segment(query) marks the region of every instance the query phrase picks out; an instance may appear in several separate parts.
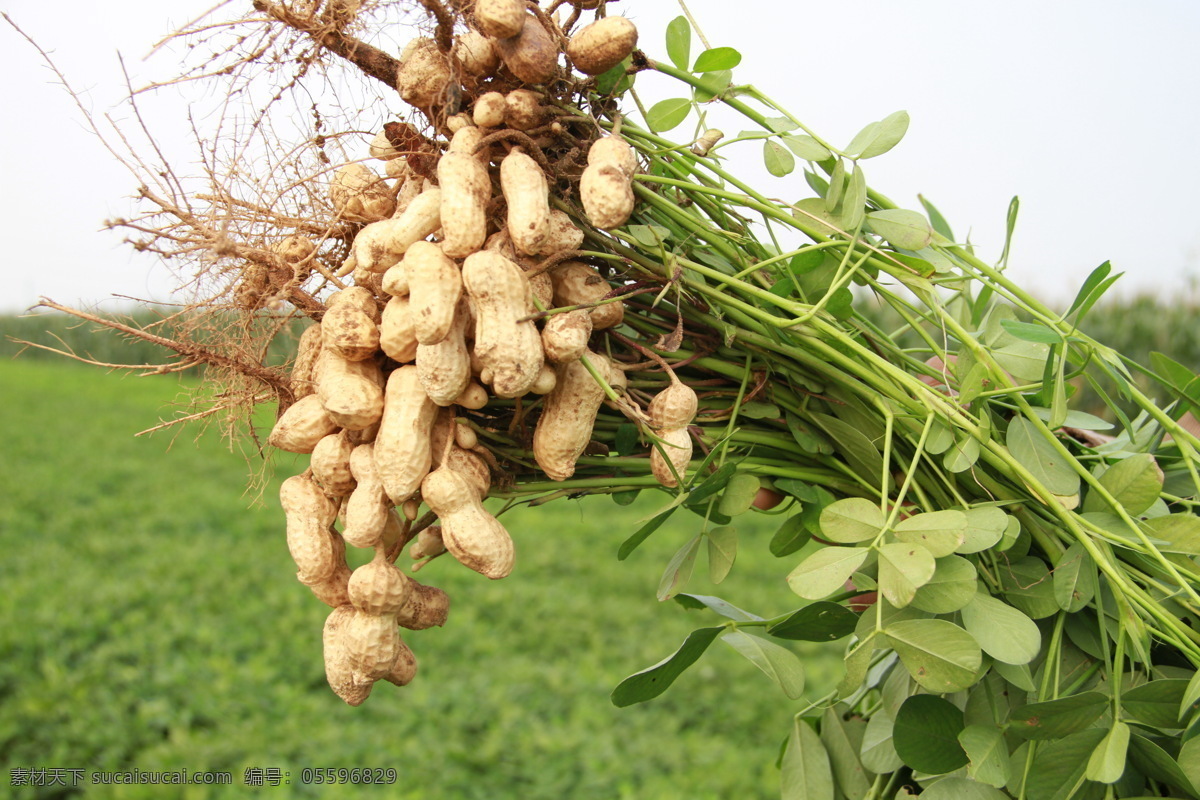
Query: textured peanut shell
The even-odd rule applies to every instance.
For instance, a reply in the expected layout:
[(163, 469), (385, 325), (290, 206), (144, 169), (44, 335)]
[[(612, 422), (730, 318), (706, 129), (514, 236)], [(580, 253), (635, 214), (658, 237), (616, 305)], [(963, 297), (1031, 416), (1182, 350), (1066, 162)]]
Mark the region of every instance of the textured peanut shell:
[(396, 617), (399, 626), (412, 630), (420, 630), (444, 625), (447, 619), (450, 602), (448, 595), (442, 589), (422, 584), (410, 578), (411, 588), (408, 600)]
[[(481, 128), (469, 124), (455, 132), (448, 146), (448, 152), (474, 156), (483, 164), (488, 164), (491, 151), (489, 147), (480, 148), (487, 133)], [(470, 116), (464, 113), (459, 116), (465, 120)], [(490, 196), (490, 181), (487, 188)]]
[(421, 384), (416, 366), (403, 366), (390, 373), (385, 394), (385, 409), (374, 445), (377, 473), (394, 505), (400, 505), (418, 490), (431, 465), (431, 430), (439, 407), (429, 398)]
[(403, 215), (415, 198), (425, 190), (424, 178), (414, 172), (406, 159), (397, 159), (386, 163), (385, 169), (390, 177), (395, 178), (400, 185), (400, 189), (396, 196), (396, 210), (392, 218), (397, 218)]
[(549, 223), (546, 237), (538, 248), (537, 255), (548, 256), (571, 250), (576, 250), (581, 247), (584, 239), (584, 234), (572, 221), (566, 213), (553, 208), (549, 213)]
[(439, 50), (435, 41), (431, 39), (418, 39), (410, 44), (396, 74), (396, 87), (402, 99), (411, 105), (425, 109), (445, 101), (447, 89), (452, 77), (449, 61), (445, 55)]
[(495, 45), (501, 59), (510, 72), (519, 80), (528, 84), (543, 84), (548, 83), (555, 78), (558, 70), (558, 50), (555, 42), (539, 21), (528, 13), (520, 34), (510, 37), (496, 40)]
[(632, 147), (621, 137), (610, 135), (599, 138), (589, 147), (587, 163), (590, 165), (609, 164), (616, 166), (625, 174), (631, 177), (636, 173), (638, 166), (637, 157)]
[(480, 363), (481, 371), (490, 371), (492, 390), (500, 397), (510, 398), (524, 395), (536, 379), (543, 362), (541, 339), (534, 322), (523, 319), (532, 309), (530, 285), (520, 267), (497, 253), (484, 250), (469, 256), (464, 263), (462, 273), (464, 285), (474, 304), (476, 320), (473, 356)]
[(506, 99), (504, 95), (498, 92), (493, 91), (482, 94), (475, 100), (472, 113), (475, 124), (482, 128), (497, 128), (505, 123)]
[(440, 526), (431, 526), (420, 531), (414, 543), (408, 552), (414, 560), (438, 555), (446, 551), (443, 540)]
[(373, 358), (360, 361), (349, 361), (331, 350), (324, 350), (321, 356), (317, 372), (317, 395), (326, 411), (337, 424), (346, 430), (355, 431), (364, 430), (380, 420), (383, 409), (383, 379), (378, 361)]
[(412, 320), (408, 295), (392, 297), (384, 308), (380, 330), (380, 347), (388, 357), (402, 364), (415, 360), (418, 344)]
[(386, 219), (392, 215), (395, 203), (386, 181), (364, 164), (353, 163), (342, 166), (334, 172), (330, 185), (329, 194), (335, 211), (342, 218), (357, 222), (373, 222)]
[[(485, 244), (485, 249), (498, 253), (517, 264), (527, 275), (532, 290), (533, 296), (545, 309), (553, 306), (553, 285), (550, 274), (545, 271), (539, 272), (531, 277), (527, 274), (537, 266), (536, 262), (519, 252), (514, 245), (506, 227), (501, 227), (500, 230), (490, 236)], [(550, 214), (551, 224), (550, 233), (553, 233), (554, 211)]]
[(536, 380), (530, 390), (532, 394), (543, 395), (548, 394), (554, 389), (557, 384), (557, 374), (552, 364), (548, 363), (544, 363)]
[(408, 277), (409, 291), (409, 308), (416, 339), (421, 344), (436, 344), (448, 336), (453, 325), (457, 306), (462, 292), (462, 279), (460, 269), (438, 246), (428, 242), (416, 242), (405, 253), (403, 265)]
[(290, 387), (296, 400), (300, 399), (315, 392), (314, 370), (321, 350), (321, 341), (322, 335), (320, 325), (316, 324), (306, 328), (300, 337), (290, 377)]
[(398, 686), (404, 686), (411, 682), (416, 676), (418, 669), (417, 661), (412, 651), (402, 639), (392, 666), (387, 674), (383, 675), (381, 679)]
[(474, 16), (478, 29), (486, 36), (495, 39), (503, 39), (519, 35), (526, 23), (527, 17), (524, 0), (476, 0), (474, 7)]
[(467, 387), (471, 378), (471, 361), (465, 340), (465, 332), (468, 320), (465, 298), (459, 301), (458, 310), (448, 335), (438, 343), (429, 345), (419, 344), (417, 348), (416, 361), (420, 382), (430, 399), (439, 406), (450, 406)]
[(314, 481), (331, 497), (345, 497), (353, 490), (355, 483), (350, 467), (350, 457), (353, 447), (345, 431), (324, 436), (317, 444), (312, 453), (310, 464)]
[(339, 426), (324, 409), (317, 395), (310, 394), (293, 403), (278, 419), (268, 437), (268, 444), (279, 449), (296, 453), (311, 453), (322, 438), (338, 430)]
[(443, 541), (448, 551), (463, 565), (491, 579), (499, 579), (509, 575), (513, 567), (515, 556), (512, 540), (504, 527), (482, 505), (468, 478), (446, 465), (428, 474), (422, 484), (422, 497), (439, 518), (442, 529)]
[(547, 237), (550, 223), (549, 214), (548, 185), (544, 174), (536, 161), (518, 148), (514, 148), (501, 162), (500, 173), (501, 188), (508, 208), (507, 229), (514, 246), (522, 253), (529, 254), (536, 253)]
[(634, 204), (634, 197), (629, 176), (619, 167), (609, 161), (598, 164), (589, 164), (582, 174), (580, 185), (580, 196), (585, 212), (593, 226), (606, 230), (615, 228), (625, 224), (632, 212)]
[(683, 428), (691, 424), (698, 410), (698, 399), (694, 390), (680, 382), (674, 381), (653, 397), (648, 407), (649, 423), (655, 428), (671, 429)]
[[(334, 353), (347, 360), (358, 361), (371, 358), (379, 348), (379, 332), (377, 322), (357, 304), (349, 301), (337, 302), (340, 292), (331, 297), (327, 310), (321, 319), (322, 347), (326, 353)], [(366, 291), (361, 287), (354, 287)]]
[(673, 465), (676, 473), (682, 478), (686, 477), (687, 470), (693, 450), (693, 442), (686, 428), (658, 430), (657, 434), (663, 441), (662, 445), (657, 445), (652, 449), (650, 459), (651, 471), (660, 484), (666, 487), (674, 487), (679, 484), (667, 463)]
[(327, 681), (331, 688), (343, 701), (352, 706), (361, 705), (370, 694), (374, 681), (356, 676), (349, 661), (345, 640), (345, 632), (348, 621), (357, 613), (352, 605), (347, 604), (335, 608), (326, 619), (323, 631), (323, 641), (324, 659)]
[[(597, 412), (605, 397), (604, 389), (590, 374), (581, 359), (560, 365), (557, 369), (557, 383), (553, 391), (545, 396), (543, 410), (535, 428), (533, 450), (536, 462), (546, 475), (556, 481), (566, 480), (574, 474), (576, 462), (590, 441)], [(590, 352), (585, 356), (601, 376), (607, 376), (610, 371), (606, 357)]]
[(473, 155), (463, 152), (448, 152), (439, 160), (437, 171), (441, 190), (442, 252), (453, 258), (464, 258), (482, 247), (487, 235), (486, 207), (491, 194), (491, 185), (486, 165)]
[(375, 463), (374, 452), (375, 444), (365, 443), (355, 447), (351, 453), (350, 468), (356, 483), (344, 506), (345, 520), (342, 535), (346, 542), (356, 547), (365, 548), (376, 546), (383, 537), (392, 505), (381, 481)]
[(286, 263), (294, 265), (310, 257), (317, 249), (316, 245), (312, 240), (300, 235), (290, 235), (271, 245), (271, 251)]
[(285, 514), (287, 545), (299, 571), (298, 580), (308, 584), (322, 582), (333, 575), (339, 563), (344, 564), (344, 555), (329, 528), (336, 516), (337, 508), (312, 480), (303, 476), (294, 476), (284, 481), (280, 490), (280, 502)]
[[(592, 304), (604, 299), (612, 289), (608, 282), (592, 267), (581, 262), (567, 262), (554, 268), (550, 273), (554, 289), (553, 302), (556, 307)], [(623, 305), (619, 300), (599, 305), (588, 310), (592, 319), (593, 329), (599, 330), (617, 326), (623, 319)]]
[(389, 673), (396, 659), (401, 643), (397, 624), (394, 615), (375, 615), (356, 609), (354, 613), (344, 622), (343, 640), (347, 660), (355, 676), (360, 679), (379, 680)]
[(546, 358), (557, 364), (577, 360), (585, 353), (592, 330), (592, 319), (587, 309), (577, 309), (572, 311), (553, 315), (545, 321), (542, 332), (542, 343)]
[(348, 591), (348, 582), (351, 575), (351, 569), (343, 562), (336, 567), (334, 573), (329, 577), (319, 582), (307, 584), (315, 597), (323, 603), (332, 608), (336, 608), (350, 602)]
[(356, 568), (348, 581), (348, 591), (351, 602), (360, 610), (370, 614), (395, 616), (405, 605), (411, 590), (409, 578), (397, 568), (383, 557), (382, 553), (378, 553), (373, 560)]
[(382, 272), (399, 262), (411, 245), (428, 237), (441, 227), (440, 209), (441, 199), (440, 189), (430, 186), (413, 199), (399, 216), (371, 223), (358, 232), (354, 240), (354, 255), (359, 267), (370, 272)]
[(489, 396), (486, 389), (478, 384), (471, 382), (463, 391), (459, 396), (455, 398), (455, 404), (467, 409), (476, 410), (484, 408), (488, 404)]
[(531, 130), (543, 124), (547, 115), (547, 110), (543, 104), (542, 97), (539, 93), (526, 89), (516, 89), (508, 93), (505, 98), (504, 122), (511, 128), (523, 131)]
[(581, 29), (571, 38), (565, 52), (579, 71), (592, 76), (602, 74), (615, 66), (631, 54), (637, 43), (637, 30), (632, 22), (622, 16), (609, 16), (592, 23)]
[(457, 37), (451, 51), (454, 58), (460, 66), (463, 75), (473, 78), (482, 78), (492, 76), (500, 65), (500, 59), (491, 40), (476, 30), (468, 30)]

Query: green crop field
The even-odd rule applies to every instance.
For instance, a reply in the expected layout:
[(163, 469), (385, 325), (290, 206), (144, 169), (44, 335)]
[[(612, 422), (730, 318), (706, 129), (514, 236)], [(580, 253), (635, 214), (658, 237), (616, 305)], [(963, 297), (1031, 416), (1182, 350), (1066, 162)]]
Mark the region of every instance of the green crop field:
[[(0, 754), (7, 797), (205, 797), (684, 798), (768, 797), (778, 792), (774, 762), (792, 714), (801, 708), (730, 648), (715, 646), (662, 697), (645, 705), (616, 709), (608, 696), (620, 679), (669, 655), (693, 627), (718, 623), (714, 615), (654, 600), (661, 571), (675, 549), (695, 532), (679, 514), (624, 563), (614, 557), (618, 545), (665, 496), (657, 493), (623, 509), (606, 498), (561, 501), (504, 515), (518, 545), (518, 566), (512, 577), (493, 583), (443, 558), (418, 574), (452, 595), (448, 626), (405, 636), (421, 662), (418, 678), (402, 690), (383, 683), (360, 709), (345, 707), (324, 684), (320, 639), (326, 609), (295, 579), (274, 494), (281, 480), (303, 467), (291, 457), (274, 465), (260, 503), (244, 491), (251, 468), (215, 436), (132, 436), (167, 415), (181, 388), (174, 377), (132, 378), (61, 362), (22, 359), (0, 362), (4, 457), (0, 462), (0, 620)], [(741, 550), (733, 573), (720, 588), (710, 584), (701, 558), (689, 591), (719, 595), (755, 612), (777, 614), (796, 605), (781, 577), (787, 572), (766, 550), (779, 518), (760, 516), (741, 526)], [(233, 773), (232, 788), (81, 785), (76, 791), (8, 787), (15, 770), (36, 768), (99, 770), (219, 770)], [(303, 768), (396, 768), (396, 785), (355, 789), (300, 784)], [(839, 664), (827, 649), (797, 647), (808, 660), (810, 697), (831, 684)], [(290, 775), (290, 786), (249, 789), (241, 784), (246, 768), (277, 768)]]

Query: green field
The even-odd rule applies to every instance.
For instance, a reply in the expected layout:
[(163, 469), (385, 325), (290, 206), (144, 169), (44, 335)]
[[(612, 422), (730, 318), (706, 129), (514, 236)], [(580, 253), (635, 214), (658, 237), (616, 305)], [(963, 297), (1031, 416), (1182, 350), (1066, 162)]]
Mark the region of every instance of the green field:
[[(0, 460), (0, 587), (0, 758), (7, 797), (163, 797), (618, 798), (777, 797), (776, 755), (793, 713), (802, 709), (730, 648), (716, 646), (665, 695), (647, 704), (617, 710), (608, 696), (620, 679), (663, 658), (696, 626), (716, 623), (715, 616), (654, 599), (662, 568), (698, 518), (678, 514), (625, 563), (614, 559), (618, 544), (663, 496), (644, 497), (626, 509), (605, 498), (565, 501), (504, 516), (518, 546), (518, 567), (509, 579), (492, 583), (444, 558), (420, 573), (421, 579), (447, 589), (453, 601), (448, 626), (406, 636), (421, 663), (418, 678), (403, 690), (382, 683), (362, 708), (348, 708), (325, 687), (319, 639), (326, 610), (295, 579), (274, 494), (281, 480), (300, 468), (292, 458), (275, 465), (261, 503), (244, 491), (251, 468), (215, 436), (132, 436), (166, 416), (181, 390), (173, 377), (129, 378), (57, 361), (0, 361), (5, 457)], [(709, 583), (701, 560), (689, 591), (717, 595), (760, 613), (781, 613), (798, 604), (782, 580), (788, 569), (766, 551), (778, 519), (762, 516), (741, 527), (742, 545), (732, 576), (719, 588)], [(77, 791), (7, 787), (14, 770), (28, 768), (103, 770), (228, 770), (235, 780), (229, 789), (82, 785)], [(303, 768), (395, 767), (400, 777), (392, 787), (348, 789), (299, 784)], [(830, 683), (838, 664), (821, 650), (796, 648), (808, 656), (810, 697)], [(243, 770), (279, 767), (291, 775), (288, 787), (242, 787)]]

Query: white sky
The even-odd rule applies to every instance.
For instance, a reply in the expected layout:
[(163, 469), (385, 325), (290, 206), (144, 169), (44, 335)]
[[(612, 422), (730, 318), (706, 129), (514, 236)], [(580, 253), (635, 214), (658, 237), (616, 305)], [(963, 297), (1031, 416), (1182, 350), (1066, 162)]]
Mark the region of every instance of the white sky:
[[(1107, 258), (1126, 275), (1112, 293), (1156, 291), (1172, 298), (1200, 281), (1200, 218), (1188, 200), (1200, 177), (1200, 2), (1157, 0), (1135, 4), (1113, 0), (1014, 0), (1004, 3), (965, 3), (958, 0), (843, 0), (833, 5), (794, 0), (691, 0), (688, 4), (713, 46), (734, 46), (745, 55), (734, 80), (753, 82), (833, 143), (844, 145), (862, 125), (904, 108), (913, 118), (906, 140), (890, 153), (864, 164), (869, 183), (902, 205), (916, 208), (918, 191), (938, 205), (961, 239), (969, 232), (981, 255), (992, 261), (1000, 255), (1008, 200), (1019, 194), (1021, 210), (1009, 271), (1018, 283), (1049, 300), (1068, 299), (1089, 271)], [(119, 234), (98, 232), (104, 219), (131, 212), (127, 198), (136, 185), (82, 126), (81, 115), (35, 53), (12, 29), (0, 23), (0, 110), (0, 233), (8, 244), (1, 265), (0, 311), (20, 311), (44, 295), (65, 303), (114, 307), (113, 294), (166, 299), (175, 278), (163, 266), (121, 244)], [(116, 53), (122, 52), (131, 71), (164, 76), (171, 63), (140, 62), (152, 42), (209, 4), (186, 1), (117, 0), (104, 4), (0, 0), (0, 7), (49, 51), (94, 112), (112, 109), (124, 91)], [(642, 49), (663, 59), (665, 23), (680, 13), (675, 0), (621, 0), (613, 5), (638, 23)], [(759, 145), (745, 143), (747, 167), (735, 167), (766, 193), (794, 200), (810, 194), (800, 174), (774, 179), (757, 167)], [(642, 76), (637, 84), (647, 102), (682, 93), (660, 76)], [(157, 133), (187, 139), (186, 122), (176, 111), (149, 119)], [(732, 133), (749, 126), (723, 116), (714, 123)]]

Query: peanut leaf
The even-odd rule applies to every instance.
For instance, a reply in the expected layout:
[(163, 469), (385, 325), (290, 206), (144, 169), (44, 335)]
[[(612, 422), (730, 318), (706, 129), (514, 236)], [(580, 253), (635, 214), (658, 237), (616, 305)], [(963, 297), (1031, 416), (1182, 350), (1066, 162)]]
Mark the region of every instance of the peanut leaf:
[(696, 661), (719, 635), (727, 629), (723, 626), (698, 629), (689, 634), (679, 649), (673, 654), (657, 664), (624, 679), (612, 692), (611, 700), (616, 707), (624, 707), (649, 700), (660, 695), (689, 667)]

